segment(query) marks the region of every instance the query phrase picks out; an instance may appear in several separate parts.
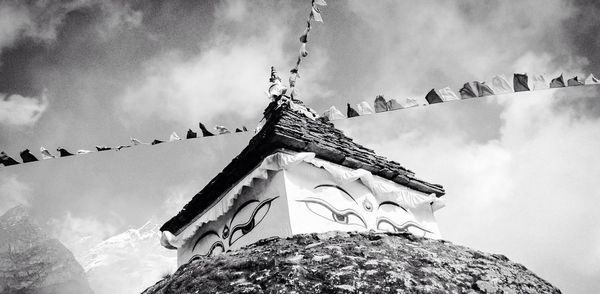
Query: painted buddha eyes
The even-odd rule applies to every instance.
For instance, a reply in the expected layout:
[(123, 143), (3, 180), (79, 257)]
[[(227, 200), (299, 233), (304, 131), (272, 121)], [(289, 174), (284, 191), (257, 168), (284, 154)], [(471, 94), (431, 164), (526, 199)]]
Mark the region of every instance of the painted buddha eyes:
[(389, 218), (385, 217), (379, 217), (377, 220), (377, 229), (383, 231), (402, 233), (406, 233), (409, 232), (409, 229), (414, 228), (424, 232), (425, 233), (432, 233), (432, 232), (424, 228), (417, 223), (413, 221), (407, 221), (401, 224), (397, 224)]
[(323, 200), (316, 198), (310, 197), (303, 200), (297, 200), (300, 202), (304, 202), (308, 209), (315, 214), (320, 216), (330, 221), (335, 222), (340, 224), (351, 225), (357, 225), (365, 228), (367, 227), (366, 223), (362, 217), (358, 213), (351, 209), (339, 210), (334, 207), (330, 204)]
[[(228, 236), (230, 233), (229, 240), (229, 247), (239, 239), (250, 232), (265, 218), (267, 214), (270, 209), (272, 202), (280, 196), (277, 196), (263, 201), (256, 206), (250, 215), (249, 219), (244, 223), (233, 226), (230, 232), (227, 230)], [(243, 205), (240, 210), (247, 206)], [(224, 233), (223, 238), (227, 238)], [(235, 220), (235, 214), (233, 218)]]

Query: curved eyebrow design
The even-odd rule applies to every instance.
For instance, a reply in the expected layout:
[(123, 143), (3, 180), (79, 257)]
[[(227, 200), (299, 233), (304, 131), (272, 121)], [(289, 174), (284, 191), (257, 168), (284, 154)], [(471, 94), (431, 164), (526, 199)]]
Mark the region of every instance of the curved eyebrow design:
[(407, 212), (409, 211), (405, 208), (394, 202), (390, 201), (385, 201), (381, 203), (380, 202), (378, 209), (383, 205), (392, 205), (400, 208), (406, 212)]
[(220, 236), (214, 231), (208, 231), (206, 232), (200, 236), (194, 244), (192, 251), (196, 249), (195, 248), (200, 241), (206, 237), (208, 237), (210, 235), (214, 235), (220, 238)]
[(341, 191), (351, 198), (356, 204), (358, 204), (354, 197), (344, 189), (336, 185), (326, 184), (321, 184), (323, 185), (318, 185), (315, 187), (313, 188), (315, 189), (323, 187), (335, 188)]
[(229, 226), (230, 228), (235, 218), (240, 211), (247, 206), (253, 203), (255, 203), (260, 202), (257, 200), (249, 200), (240, 206), (236, 211), (231, 218)]

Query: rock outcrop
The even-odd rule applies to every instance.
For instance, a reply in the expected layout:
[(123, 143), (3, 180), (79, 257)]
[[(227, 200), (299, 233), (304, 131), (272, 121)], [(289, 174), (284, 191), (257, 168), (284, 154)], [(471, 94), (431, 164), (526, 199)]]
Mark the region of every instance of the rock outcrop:
[(276, 238), (264, 240), (240, 250), (213, 257), (200, 258), (182, 266), (172, 275), (163, 279), (142, 293), (148, 294), (169, 293), (561, 293), (559, 290), (521, 265), (510, 261), (505, 256), (481, 252), (447, 242), (416, 237), (408, 234), (360, 233), (341, 233), (299, 235), (285, 239)]
[(0, 217), (0, 294), (8, 293), (55, 294), (82, 294), (93, 293), (88, 284), (82, 267), (76, 260), (71, 252), (59, 241), (51, 238), (31, 219), (28, 209), (22, 206), (18, 206), (8, 211)]

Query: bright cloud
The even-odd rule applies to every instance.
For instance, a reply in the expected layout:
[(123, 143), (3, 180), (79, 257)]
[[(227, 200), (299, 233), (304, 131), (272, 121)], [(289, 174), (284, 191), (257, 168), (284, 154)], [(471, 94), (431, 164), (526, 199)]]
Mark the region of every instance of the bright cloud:
[(0, 123), (5, 124), (19, 126), (32, 126), (42, 115), (47, 108), (49, 103), (45, 93), (40, 98), (34, 98), (24, 97), (18, 94), (12, 95), (8, 95), (0, 93)]

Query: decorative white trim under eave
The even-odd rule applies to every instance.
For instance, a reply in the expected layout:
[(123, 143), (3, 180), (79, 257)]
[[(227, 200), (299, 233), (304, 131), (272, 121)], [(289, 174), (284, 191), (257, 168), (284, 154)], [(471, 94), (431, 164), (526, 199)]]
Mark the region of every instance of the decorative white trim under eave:
[(397, 203), (407, 208), (417, 208), (426, 205), (430, 205), (434, 211), (444, 207), (444, 199), (436, 197), (435, 194), (428, 195), (411, 189), (386, 179), (372, 175), (369, 171), (362, 169), (355, 170), (316, 158), (314, 153), (310, 152), (294, 153), (285, 151), (276, 153), (265, 158), (260, 165), (216, 202), (201, 215), (200, 215), (179, 234), (175, 235), (168, 231), (163, 231), (160, 242), (162, 246), (171, 249), (180, 248), (205, 223), (216, 220), (227, 212), (232, 207), (235, 200), (241, 192), (244, 186), (252, 187), (255, 180), (267, 180), (269, 171), (276, 171), (288, 169), (302, 162), (306, 162), (329, 172), (338, 184), (343, 184), (354, 181), (359, 180), (375, 195), (384, 195), (393, 197)]

